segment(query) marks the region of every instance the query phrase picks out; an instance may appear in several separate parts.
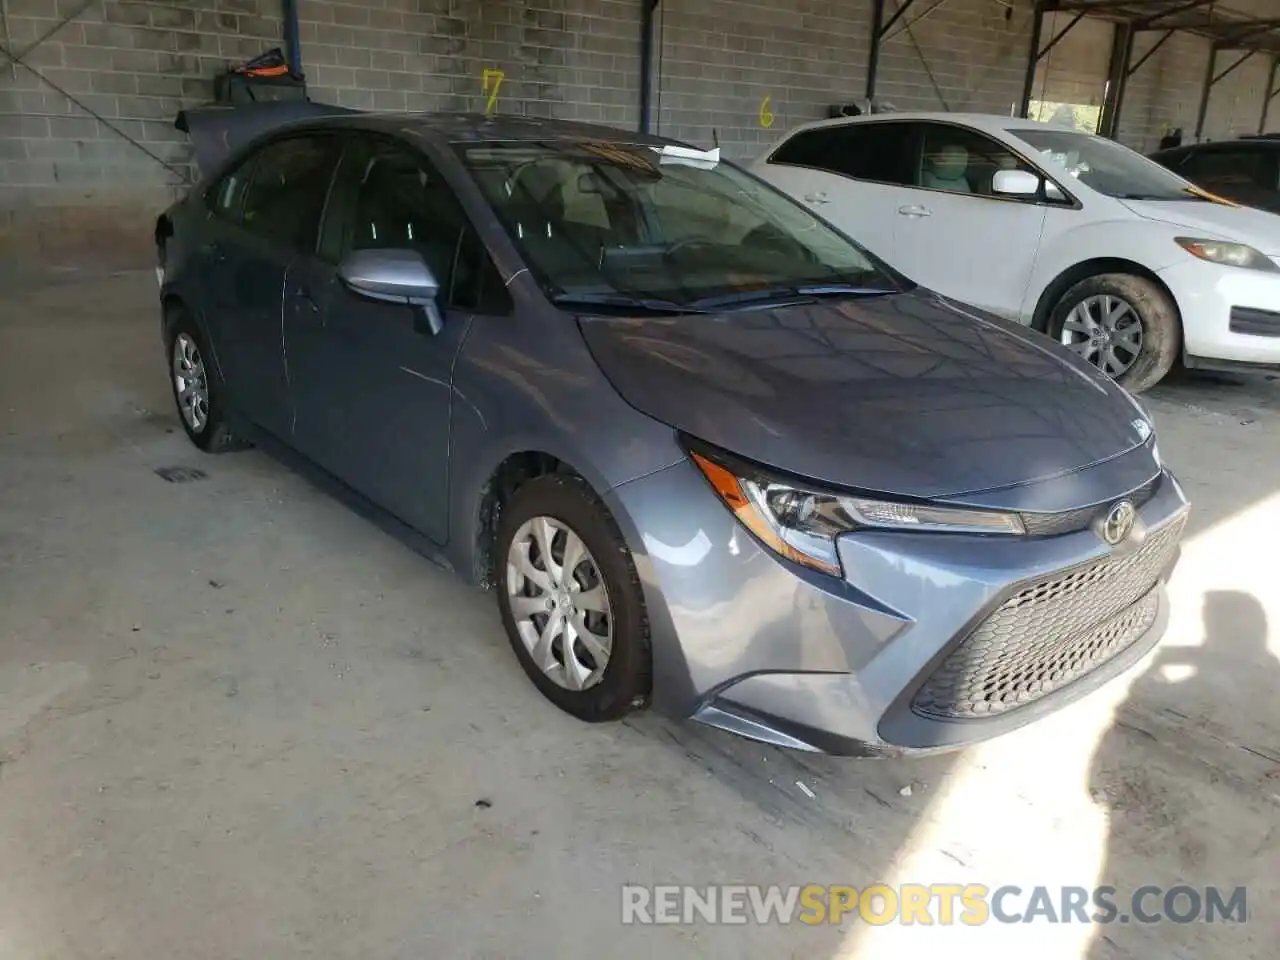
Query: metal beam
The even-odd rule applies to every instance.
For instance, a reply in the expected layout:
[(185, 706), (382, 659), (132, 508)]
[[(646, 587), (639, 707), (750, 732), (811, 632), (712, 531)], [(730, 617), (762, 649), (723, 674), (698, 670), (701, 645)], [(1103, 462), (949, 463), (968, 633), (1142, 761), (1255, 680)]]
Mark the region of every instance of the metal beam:
[[(1088, 13), (1092, 11), (1103, 11), (1121, 8), (1126, 9), (1160, 6), (1167, 0), (1060, 0), (1046, 5), (1046, 9), (1050, 11), (1073, 11), (1082, 10)], [(1206, 3), (1213, 0), (1205, 0)]]
[(1174, 7), (1155, 13), (1148, 17), (1144, 18), (1137, 23), (1138, 29), (1154, 29), (1157, 22), (1166, 18), (1178, 15), (1202, 7), (1211, 5), (1216, 0), (1188, 0), (1186, 2)]
[(870, 48), (868, 58), (865, 88), (865, 95), (869, 105), (874, 96), (875, 91), (881, 43), (884, 32), (884, 8), (885, 0), (871, 0), (872, 10), (872, 18), (870, 36)]
[(1135, 34), (1132, 23), (1115, 24), (1107, 86), (1099, 123), (1099, 134), (1114, 139), (1118, 129), (1120, 113), (1123, 103), (1127, 80), (1130, 74), (1129, 63), (1132, 56)]
[(1086, 15), (1086, 11), (1082, 10), (1075, 15), (1070, 22), (1055, 35), (1043, 49), (1038, 50), (1035, 56), (1037, 62), (1045, 57), (1057, 43), (1059, 43)]
[(282, 22), (286, 53), (290, 75), (300, 80), (303, 76), (302, 59), (300, 41), (300, 33), (297, 0), (282, 0)]
[(1034, 9), (1028, 55), (1018, 115), (1022, 117), (1028, 117), (1029, 105), (1034, 85), (1036, 68), (1039, 60), (1039, 40), (1043, 24), (1045, 9), (1041, 4), (1037, 3)]
[(1219, 72), (1215, 72), (1218, 51), (1224, 48), (1218, 43), (1214, 43), (1211, 47), (1210, 54), (1202, 87), (1195, 130), (1195, 136), (1198, 142), (1202, 135), (1211, 93), (1213, 87), (1254, 55), (1257, 51), (1249, 51), (1227, 67)]
[(1216, 85), (1220, 81), (1233, 72), (1245, 62), (1253, 56), (1257, 51), (1250, 50), (1229, 66), (1213, 77), (1210, 82), (1210, 86)]
[(1127, 76), (1131, 76), (1144, 64), (1177, 32), (1173, 29), (1169, 29), (1140, 57), (1138, 61), (1130, 66), (1127, 70)]
[(1209, 102), (1210, 95), (1212, 87), (1218, 49), (1216, 45), (1212, 45), (1203, 81), (1194, 136), (1198, 142), (1202, 133)]
[(910, 7), (914, 4), (915, 0), (902, 0), (899, 7), (889, 19), (879, 30), (881, 39), (887, 34), (896, 23), (900, 20)]
[(890, 26), (893, 24), (885, 24), (883, 40), (886, 41), (890, 40), (904, 32), (908, 31), (918, 23), (933, 13), (948, 0), (936, 0), (931, 5), (918, 16), (905, 23), (897, 30), (890, 32)]
[(1263, 135), (1266, 126), (1270, 104), (1280, 90), (1276, 89), (1275, 85), (1278, 68), (1280, 68), (1280, 57), (1273, 55), (1271, 59), (1268, 82), (1262, 104), (1257, 133)]
[(641, 0), (640, 76), (639, 105), (639, 130), (643, 133), (652, 133), (652, 113), (655, 36), (656, 23), (655, 12), (660, 0)]

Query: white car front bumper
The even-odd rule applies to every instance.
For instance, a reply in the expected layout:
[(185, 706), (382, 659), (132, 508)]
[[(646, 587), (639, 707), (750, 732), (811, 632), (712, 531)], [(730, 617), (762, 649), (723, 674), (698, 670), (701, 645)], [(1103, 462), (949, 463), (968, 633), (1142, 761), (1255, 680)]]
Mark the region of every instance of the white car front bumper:
[(1174, 295), (1182, 318), (1185, 352), (1193, 365), (1196, 360), (1223, 361), (1242, 364), (1280, 365), (1280, 274), (1220, 265), (1189, 257), (1183, 263), (1157, 271), (1158, 275)]

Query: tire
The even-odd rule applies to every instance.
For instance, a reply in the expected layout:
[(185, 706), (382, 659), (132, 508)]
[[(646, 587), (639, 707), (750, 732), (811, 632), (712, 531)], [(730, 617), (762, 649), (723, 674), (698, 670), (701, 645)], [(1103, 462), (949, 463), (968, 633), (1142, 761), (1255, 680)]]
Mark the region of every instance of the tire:
[[(1088, 277), (1069, 288), (1052, 310), (1047, 333), (1060, 343), (1064, 343), (1064, 330), (1072, 313), (1080, 305), (1090, 303), (1085, 313), (1096, 312), (1099, 301), (1093, 298), (1111, 298), (1126, 304), (1140, 329), (1141, 341), (1137, 357), (1117, 376), (1103, 365), (1104, 354), (1101, 349), (1087, 359), (1132, 393), (1139, 393), (1158, 383), (1169, 371), (1177, 360), (1181, 347), (1181, 326), (1176, 306), (1164, 290), (1148, 279), (1130, 274), (1110, 273)], [(1132, 355), (1117, 339), (1116, 355), (1127, 361)], [(1068, 331), (1068, 337), (1087, 337), (1084, 332)]]
[[(567, 713), (592, 723), (616, 720), (647, 704), (651, 687), (651, 652), (642, 592), (631, 555), (614, 521), (584, 481), (572, 476), (553, 474), (532, 479), (518, 488), (504, 508), (499, 523), (495, 548), (499, 607), (508, 638), (525, 673), (546, 698)], [(552, 532), (553, 571), (563, 561), (569, 533), (578, 536), (587, 554), (574, 566), (571, 590), (557, 588), (553, 577), (545, 577), (553, 586), (551, 593), (533, 582), (512, 558), (513, 543), (517, 545), (517, 557), (527, 558), (535, 573), (547, 574), (536, 532), (543, 518), (554, 522), (541, 530)], [(597, 649), (605, 622), (612, 636), (602, 671), (584, 639), (573, 640), (574, 671), (571, 675), (564, 664), (564, 639), (570, 635), (568, 617), (590, 632)], [(559, 615), (559, 632), (553, 627), (549, 642), (541, 639), (552, 617)], [(528, 613), (551, 597), (552, 612)], [(600, 597), (609, 610), (605, 621), (597, 608)], [(556, 603), (557, 590), (559, 599), (568, 603), (562, 615)], [(594, 599), (578, 607), (576, 597)], [(571, 676), (578, 679), (578, 688), (574, 690)], [(603, 585), (602, 594), (591, 589)]]
[[(211, 355), (206, 341), (198, 327), (186, 312), (179, 308), (173, 319), (167, 346), (170, 385), (180, 421), (188, 437), (197, 448), (208, 453), (219, 453), (246, 448), (248, 444), (234, 436), (221, 401), (221, 386), (209, 363)], [(195, 393), (203, 390), (204, 401), (195, 408), (203, 407), (203, 415), (192, 415), (192, 390), (180, 387), (189, 380), (196, 384)], [(183, 376), (183, 372), (190, 372), (192, 359), (198, 364), (199, 374), (190, 378)]]

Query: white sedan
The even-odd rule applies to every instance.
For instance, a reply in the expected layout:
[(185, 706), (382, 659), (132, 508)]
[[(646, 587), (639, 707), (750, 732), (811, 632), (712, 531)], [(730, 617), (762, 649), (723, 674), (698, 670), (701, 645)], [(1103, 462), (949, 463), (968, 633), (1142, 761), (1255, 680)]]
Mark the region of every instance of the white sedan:
[(1180, 355), (1189, 367), (1280, 367), (1280, 217), (1212, 197), (1155, 163), (1110, 140), (1025, 119), (978, 115), (893, 113), (819, 122), (795, 129), (751, 165), (754, 173), (809, 206), (915, 281), (938, 292), (1037, 328), (1074, 350), (1135, 393), (1159, 381)]

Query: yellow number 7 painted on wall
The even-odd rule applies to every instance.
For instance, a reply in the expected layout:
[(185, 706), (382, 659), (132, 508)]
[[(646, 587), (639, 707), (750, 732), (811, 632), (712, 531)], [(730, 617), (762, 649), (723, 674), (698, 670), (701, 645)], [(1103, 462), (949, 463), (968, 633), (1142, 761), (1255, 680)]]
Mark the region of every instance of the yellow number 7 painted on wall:
[(492, 113), (495, 107), (500, 88), (505, 78), (505, 70), (493, 68), (485, 68), (482, 72), (482, 92), (487, 94), (485, 109), (486, 114)]

